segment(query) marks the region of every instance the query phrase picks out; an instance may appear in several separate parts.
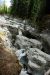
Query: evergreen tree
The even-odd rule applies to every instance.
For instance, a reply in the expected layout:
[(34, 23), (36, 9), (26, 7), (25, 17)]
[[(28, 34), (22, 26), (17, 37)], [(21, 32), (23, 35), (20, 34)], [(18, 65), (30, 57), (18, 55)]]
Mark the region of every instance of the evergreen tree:
[(12, 0), (11, 12), (14, 16), (15, 14), (21, 17), (28, 17), (28, 12), (29, 14), (28, 9), (29, 11), (30, 0)]

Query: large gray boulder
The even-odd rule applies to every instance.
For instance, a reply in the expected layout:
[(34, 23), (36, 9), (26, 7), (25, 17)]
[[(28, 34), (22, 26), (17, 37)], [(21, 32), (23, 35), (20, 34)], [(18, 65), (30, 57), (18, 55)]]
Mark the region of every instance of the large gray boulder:
[(33, 75), (44, 75), (44, 74), (46, 70), (47, 69), (45, 69), (47, 64), (48, 64), (47, 68), (48, 70), (48, 66), (50, 68), (48, 61), (49, 63), (50, 61), (50, 55), (47, 54), (43, 52), (39, 49), (35, 48), (29, 48), (27, 51), (27, 56), (29, 61), (28, 62), (28, 67), (29, 65), (28, 72), (30, 71), (32, 74)]
[(18, 35), (17, 34), (16, 39), (14, 46), (17, 47), (19, 46), (22, 50), (23, 48), (27, 49), (28, 47), (31, 48), (37, 48), (42, 49), (42, 43), (39, 41), (34, 39), (30, 39), (24, 36)]

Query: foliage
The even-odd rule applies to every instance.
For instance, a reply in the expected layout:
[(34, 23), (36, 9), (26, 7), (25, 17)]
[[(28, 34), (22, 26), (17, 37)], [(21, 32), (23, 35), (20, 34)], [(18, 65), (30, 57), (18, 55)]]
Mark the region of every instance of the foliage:
[(12, 0), (11, 13), (12, 14), (14, 15), (12, 16), (16, 16), (16, 15), (23, 18), (28, 18), (35, 24), (39, 24), (37, 25), (39, 29), (40, 27), (41, 29), (41, 27), (40, 23), (41, 25), (41, 20), (40, 22), (41, 18), (45, 12), (45, 9), (44, 11), (46, 4), (46, 0)]
[(42, 23), (41, 19), (42, 21), (42, 15), (43, 17), (45, 13), (46, 1), (47, 0), (33, 0), (33, 4), (31, 14), (31, 19), (34, 24), (35, 24), (35, 28), (36, 27), (41, 31), (43, 28), (44, 30), (44, 25), (43, 27)]
[(18, 14), (18, 16), (23, 18), (24, 17), (28, 17), (28, 12), (29, 14), (28, 9), (29, 11), (29, 6), (30, 0), (13, 0), (12, 3), (11, 9), (12, 7), (11, 12), (11, 14), (15, 15), (15, 12), (17, 16)]
[(6, 5), (2, 5), (1, 7), (0, 5), (0, 14), (4, 14), (7, 13), (8, 10)]
[(45, 6), (44, 2), (45, 4), (45, 0), (13, 0), (11, 1), (12, 5), (11, 8), (11, 12), (14, 16), (15, 14), (20, 16), (21, 18), (21, 16), (24, 17), (30, 17), (36, 21), (36, 19), (38, 16), (38, 15), (44, 7)]

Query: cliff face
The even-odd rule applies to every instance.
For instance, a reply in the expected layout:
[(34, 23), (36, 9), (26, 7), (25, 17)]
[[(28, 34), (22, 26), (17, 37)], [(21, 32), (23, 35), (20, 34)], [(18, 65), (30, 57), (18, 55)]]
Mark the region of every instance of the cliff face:
[(12, 54), (9, 52), (8, 51), (4, 46), (3, 41), (0, 37), (0, 75), (19, 75), (21, 68), (21, 67), (17, 58), (14, 54)]

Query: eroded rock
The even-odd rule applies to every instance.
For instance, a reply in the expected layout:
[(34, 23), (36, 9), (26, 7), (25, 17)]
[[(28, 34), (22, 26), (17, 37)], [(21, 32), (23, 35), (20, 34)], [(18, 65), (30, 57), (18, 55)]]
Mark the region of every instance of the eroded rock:
[(1, 42), (0, 47), (0, 75), (19, 75), (20, 71), (21, 71), (21, 67), (18, 60), (16, 56), (10, 52), (7, 48), (4, 47), (4, 44), (2, 44), (3, 40), (0, 38), (0, 44)]
[(30, 39), (24, 36), (18, 35), (17, 34), (16, 40), (14, 46), (17, 47), (19, 46), (21, 49), (25, 48), (25, 49), (29, 47), (30, 48), (36, 48), (36, 47), (40, 49), (42, 49), (42, 43), (39, 41), (34, 39)]
[[(29, 48), (27, 51), (27, 56), (29, 61), (28, 62), (29, 68), (32, 74), (35, 75), (33, 74), (37, 75), (43, 75), (45, 73), (46, 67), (48, 69), (49, 64), (50, 62), (50, 55), (47, 54), (43, 52), (39, 49), (35, 48)], [(46, 65), (48, 64), (48, 66)], [(49, 68), (50, 68), (50, 67), (49, 66)], [(36, 73), (37, 71), (37, 74)], [(41, 72), (41, 73), (40, 74), (40, 72)], [(48, 62), (49, 62), (49, 63), (48, 63)]]

